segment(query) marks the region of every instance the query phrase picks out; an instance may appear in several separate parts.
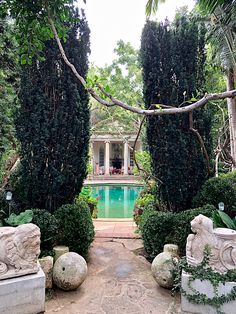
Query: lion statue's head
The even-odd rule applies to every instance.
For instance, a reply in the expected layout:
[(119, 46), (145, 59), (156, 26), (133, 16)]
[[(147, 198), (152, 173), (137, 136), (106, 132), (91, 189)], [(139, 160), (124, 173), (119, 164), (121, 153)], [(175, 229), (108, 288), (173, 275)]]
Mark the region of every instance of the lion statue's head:
[(24, 224), (14, 228), (14, 234), (11, 239), (7, 242), (6, 247), (6, 256), (10, 264), (11, 265), (18, 269), (22, 269), (33, 268), (37, 265), (37, 260), (40, 253), (40, 231), (39, 227), (33, 224), (29, 223), (30, 224)]
[(191, 230), (195, 233), (200, 233), (202, 231), (206, 231), (210, 233), (213, 233), (213, 221), (209, 218), (201, 214), (200, 214), (194, 218), (191, 222)]

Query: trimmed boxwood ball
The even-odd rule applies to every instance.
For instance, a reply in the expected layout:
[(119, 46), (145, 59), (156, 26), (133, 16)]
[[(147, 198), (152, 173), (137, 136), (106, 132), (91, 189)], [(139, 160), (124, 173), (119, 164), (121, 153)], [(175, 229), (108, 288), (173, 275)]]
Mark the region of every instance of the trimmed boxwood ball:
[(196, 207), (201, 206), (205, 204), (211, 204), (218, 208), (218, 202), (223, 202), (225, 206), (225, 210), (230, 216), (235, 216), (236, 206), (236, 171), (234, 171), (229, 173), (221, 175), (218, 177), (211, 178), (205, 182), (202, 188), (193, 200), (193, 206)]
[(57, 243), (65, 245), (69, 247), (70, 251), (76, 252), (84, 257), (86, 257), (89, 248), (94, 238), (94, 228), (91, 215), (90, 210), (87, 204), (83, 201), (79, 201), (75, 204), (70, 204), (64, 205), (55, 211), (55, 216), (58, 221), (58, 225), (59, 231)]

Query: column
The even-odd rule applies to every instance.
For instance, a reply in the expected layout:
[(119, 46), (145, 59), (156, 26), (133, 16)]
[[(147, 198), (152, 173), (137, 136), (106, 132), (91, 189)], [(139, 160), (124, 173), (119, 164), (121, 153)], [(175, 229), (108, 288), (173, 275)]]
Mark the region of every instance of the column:
[(105, 143), (105, 174), (108, 175), (109, 175), (110, 165), (110, 143), (111, 142), (107, 141)]
[(125, 141), (124, 144), (124, 175), (128, 175), (128, 141)]

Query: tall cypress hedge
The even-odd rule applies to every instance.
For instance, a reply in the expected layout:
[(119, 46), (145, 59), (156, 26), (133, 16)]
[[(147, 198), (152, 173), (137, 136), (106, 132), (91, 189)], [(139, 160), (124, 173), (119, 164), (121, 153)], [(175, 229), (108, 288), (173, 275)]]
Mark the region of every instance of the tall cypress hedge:
[[(20, 113), (16, 122), (17, 134), (20, 143), (21, 165), (20, 186), (26, 206), (34, 208), (44, 208), (51, 212), (64, 204), (72, 202), (75, 196), (80, 190), (86, 174), (86, 165), (88, 157), (89, 131), (89, 119), (88, 94), (82, 86), (76, 82), (76, 78), (62, 59), (54, 39), (46, 43), (45, 52), (46, 61), (33, 60), (33, 64), (24, 66), (22, 72), (20, 97), (21, 101)], [(88, 55), (90, 51), (89, 36), (89, 29), (83, 13), (79, 21), (70, 26), (67, 40), (64, 44), (65, 51), (69, 59), (84, 77), (88, 69)]]
[[(141, 42), (141, 59), (143, 70), (144, 94), (145, 105), (147, 109), (152, 104), (160, 104), (178, 106), (197, 95), (204, 87), (204, 70), (205, 54), (204, 47), (205, 43), (204, 38), (205, 33), (204, 29), (186, 15), (178, 16), (171, 26), (167, 20), (164, 24), (148, 21), (143, 30)], [(207, 177), (206, 159), (203, 154), (202, 149), (196, 136), (189, 128), (189, 114), (176, 114), (167, 116), (149, 117), (147, 123), (147, 139), (152, 160), (153, 173), (163, 182), (159, 189), (159, 197), (166, 205), (170, 211), (178, 212), (191, 207), (191, 201)], [(209, 110), (198, 110), (193, 112), (194, 126), (199, 132), (204, 140), (210, 155), (211, 149), (211, 139), (210, 134), (211, 120)]]

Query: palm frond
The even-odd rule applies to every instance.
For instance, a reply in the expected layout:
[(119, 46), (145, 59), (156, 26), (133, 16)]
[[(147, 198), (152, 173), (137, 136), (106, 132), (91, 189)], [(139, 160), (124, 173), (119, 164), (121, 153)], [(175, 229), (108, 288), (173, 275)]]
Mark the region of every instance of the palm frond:
[[(211, 32), (210, 30), (211, 37), (213, 42), (219, 58), (223, 68), (227, 69), (228, 68), (236, 66), (236, 9), (235, 11), (236, 1), (229, 0), (224, 2), (224, 4), (216, 7), (213, 12), (210, 26)], [(214, 1), (208, 1), (209, 2), (216, 2)]]
[(206, 14), (210, 14), (214, 12), (214, 11), (218, 6), (223, 5), (225, 1), (223, 0), (199, 0), (198, 2), (199, 6), (203, 13), (204, 12)]
[(151, 14), (155, 14), (157, 11), (160, 4), (165, 2), (167, 0), (148, 0), (147, 4), (146, 5), (146, 16), (148, 16), (148, 18)]

